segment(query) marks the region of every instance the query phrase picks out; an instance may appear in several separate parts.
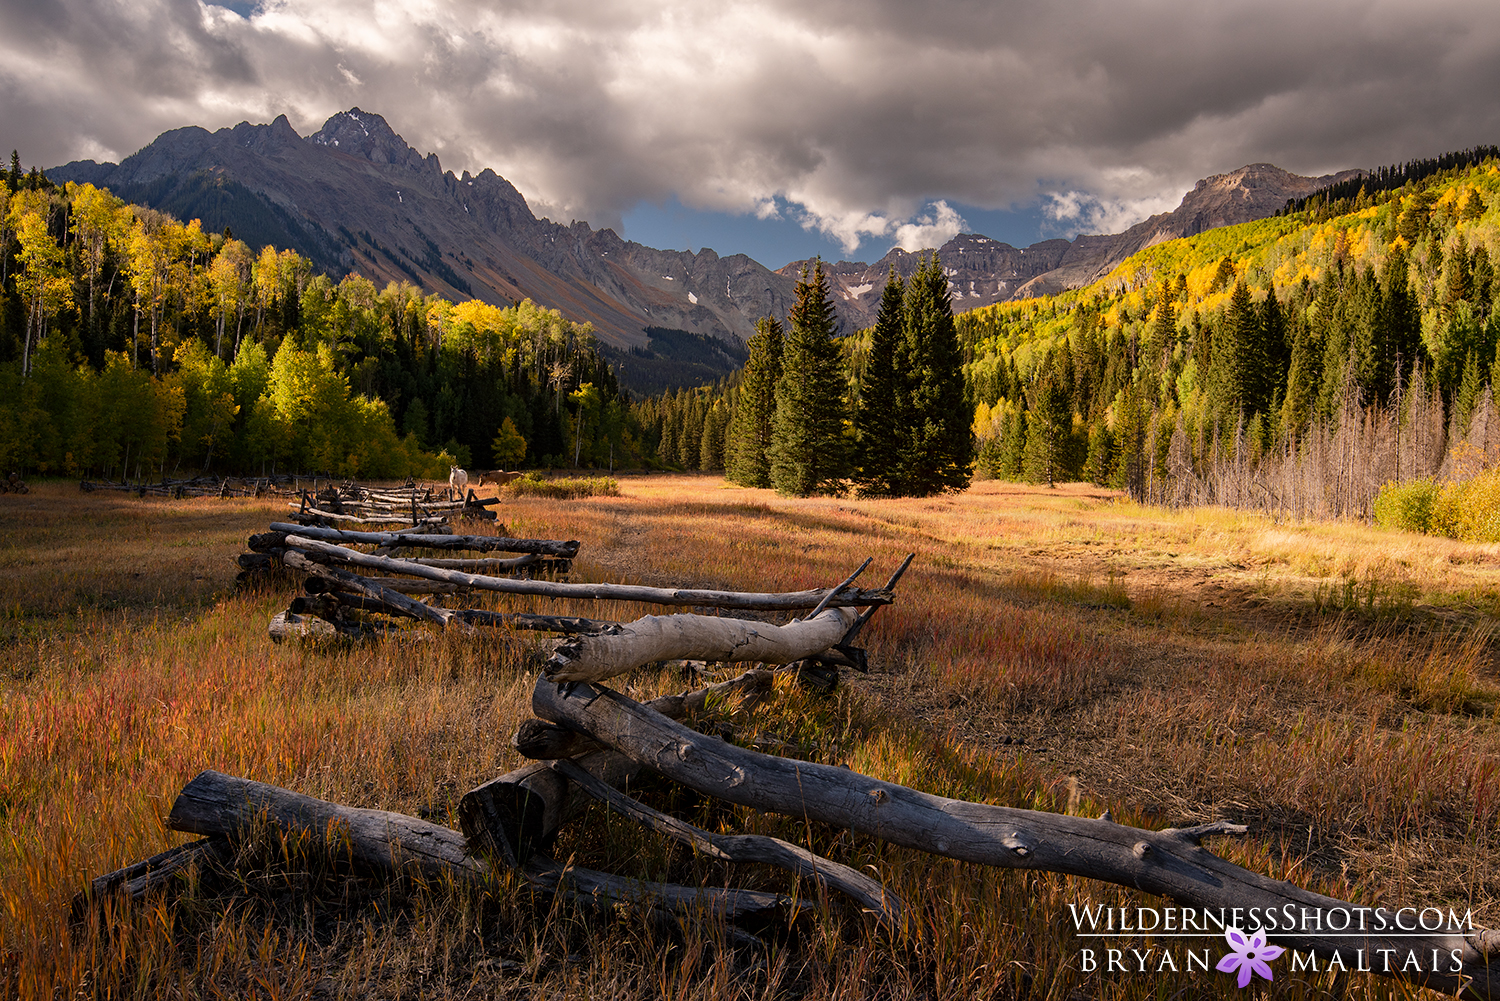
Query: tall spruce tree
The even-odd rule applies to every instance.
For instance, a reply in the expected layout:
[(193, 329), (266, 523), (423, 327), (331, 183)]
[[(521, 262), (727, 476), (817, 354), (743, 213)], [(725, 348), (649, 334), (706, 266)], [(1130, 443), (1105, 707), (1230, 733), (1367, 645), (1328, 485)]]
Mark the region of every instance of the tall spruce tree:
[(905, 282), (891, 267), (871, 337), (871, 345), (860, 387), (858, 408), (854, 421), (856, 434), (855, 479), (863, 494), (889, 496), (898, 490), (894, 475), (902, 448), (899, 403), (901, 392), (898, 355), (904, 335), (904, 302)]
[(973, 462), (972, 410), (967, 403), (960, 350), (946, 277), (936, 254), (920, 263), (905, 292), (905, 331), (897, 366), (907, 387), (898, 393), (897, 406), (898, 427), (904, 440), (897, 458), (893, 482), (895, 494), (923, 496), (966, 487), (972, 478)]
[(789, 316), (790, 333), (785, 340), (782, 374), (776, 388), (776, 409), (770, 453), (771, 483), (782, 495), (803, 496), (836, 490), (850, 472), (848, 442), (843, 433), (846, 416), (842, 354), (835, 340), (835, 316), (826, 277), (819, 260), (809, 275), (805, 269), (796, 287), (796, 301)]
[(727, 478), (736, 483), (748, 487), (771, 487), (769, 450), (771, 445), (776, 407), (776, 388), (782, 374), (783, 330), (780, 322), (768, 316), (757, 321), (757, 332), (748, 341), (749, 357), (745, 366), (737, 405), (730, 428), (726, 451)]

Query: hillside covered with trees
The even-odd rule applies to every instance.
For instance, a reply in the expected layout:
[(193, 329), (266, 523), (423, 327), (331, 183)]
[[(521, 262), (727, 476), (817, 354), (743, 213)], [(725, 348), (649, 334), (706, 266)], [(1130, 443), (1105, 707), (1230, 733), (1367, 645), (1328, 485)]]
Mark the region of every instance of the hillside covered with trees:
[(1390, 481), (1463, 478), (1500, 461), (1500, 427), (1491, 387), (1500, 371), (1495, 255), (1500, 249), (1500, 169), (1490, 148), (1378, 172), (1363, 185), (1343, 184), (1272, 217), (1146, 248), (1092, 286), (1053, 297), (980, 309), (959, 318), (983, 475), (1040, 480), (1085, 478), (1122, 487), (1143, 499), (1181, 503), (1226, 503), (1321, 515), (1369, 515), (1382, 486)]
[(531, 465), (624, 464), (641, 460), (615, 376), (599, 356), (590, 329), (527, 302), (503, 309), (477, 301), (452, 303), (400, 282), (380, 288), (355, 273), (335, 281), (293, 250), (249, 246), (228, 233), (204, 233), (200, 225), (125, 203), (91, 184), (55, 186), (36, 171), (23, 175), (15, 155), (0, 191), (0, 465), (50, 475), (148, 476), (206, 469), (252, 473), (291, 470), (363, 477), (445, 476), (448, 462), (489, 467), (524, 460)]

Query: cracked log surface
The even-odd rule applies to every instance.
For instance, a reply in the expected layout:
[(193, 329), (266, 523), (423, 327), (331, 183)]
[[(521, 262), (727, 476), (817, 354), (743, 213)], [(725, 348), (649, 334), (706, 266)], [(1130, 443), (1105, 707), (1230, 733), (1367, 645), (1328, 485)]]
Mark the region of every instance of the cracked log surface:
[[(965, 861), (1006, 868), (1042, 870), (1102, 880), (1214, 911), (1291, 915), (1289, 925), (1269, 930), (1276, 944), (1329, 957), (1335, 952), (1394, 950), (1399, 962), (1413, 952), (1425, 962), (1434, 948), (1445, 958), (1455, 949), (1463, 964), (1459, 973), (1385, 974), (1449, 992), (1467, 986), (1474, 997), (1500, 998), (1500, 955), (1490, 931), (1447, 928), (1432, 934), (1375, 933), (1354, 937), (1328, 932), (1328, 912), (1357, 912), (1361, 907), (1244, 869), (1212, 854), (1199, 843), (1209, 835), (1245, 833), (1244, 826), (1220, 822), (1192, 828), (1151, 831), (1119, 825), (1106, 818), (1090, 819), (948, 799), (865, 776), (844, 768), (765, 755), (704, 736), (609, 689), (581, 683), (559, 685), (542, 678), (533, 692), (533, 711), (543, 719), (583, 732), (650, 768), (701, 793), (749, 807), (844, 828), (894, 844)], [(1394, 928), (1394, 911), (1364, 907), (1371, 928), (1379, 916)]]
[[(299, 530), (286, 536), (285, 545), (350, 565), (402, 574), (479, 590), (560, 598), (635, 601), (650, 604), (715, 607), (749, 610), (794, 610), (816, 607), (829, 596), (826, 588), (798, 592), (760, 593), (661, 588), (638, 585), (570, 583), (490, 577), (425, 566), (408, 561), (362, 553), (337, 546)], [(847, 588), (836, 593), (828, 603), (832, 607), (888, 605), (892, 599), (890, 591)], [(442, 537), (411, 536), (407, 539)]]
[(829, 608), (806, 620), (777, 625), (750, 620), (688, 614), (645, 617), (599, 634), (580, 635), (559, 641), (543, 670), (548, 679), (564, 682), (605, 680), (652, 662), (684, 659), (785, 664), (809, 658), (839, 643), (858, 617), (850, 608)]

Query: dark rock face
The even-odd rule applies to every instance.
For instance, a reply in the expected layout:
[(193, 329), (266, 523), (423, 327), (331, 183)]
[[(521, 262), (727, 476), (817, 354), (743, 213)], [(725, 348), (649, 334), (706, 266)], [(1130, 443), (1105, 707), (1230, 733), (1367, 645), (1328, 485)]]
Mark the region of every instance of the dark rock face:
[[(745, 256), (655, 250), (577, 221), (568, 227), (534, 216), (521, 192), (490, 169), (474, 176), (443, 171), (435, 154), (419, 155), (379, 116), (356, 108), (334, 115), (312, 136), (301, 138), (283, 115), (268, 125), (241, 124), (213, 132), (191, 126), (166, 133), (118, 165), (80, 161), (47, 171), (51, 179), (107, 186), (122, 197), (202, 222), (212, 232), (226, 227), (253, 245), (290, 246), (336, 277), (355, 270), (378, 283), (406, 280), (451, 299), (476, 298), (503, 306), (527, 297), (574, 320), (591, 322), (601, 340), (622, 347), (645, 345), (648, 325), (727, 338), (748, 339), (759, 316), (786, 316), (803, 261), (772, 271)], [(1300, 177), (1263, 163), (1201, 181), (1174, 212), (1153, 217), (1118, 235), (1049, 240), (1021, 249), (975, 234), (961, 234), (939, 249), (957, 311), (1087, 284), (1145, 245), (1270, 215), (1287, 202), (1356, 172), (1317, 178)], [(897, 248), (875, 263), (828, 263), (841, 328), (847, 332), (871, 325), (890, 268), (907, 277), (915, 270), (917, 256)]]
[(111, 187), (119, 196), (201, 220), (207, 230), (229, 228), (248, 242), (293, 247), (336, 277), (354, 269), (377, 282), (408, 281), (452, 299), (477, 298), (502, 306), (526, 298), (593, 325), (600, 339), (618, 346), (645, 345), (647, 325), (746, 339), (759, 315), (783, 315), (793, 298), (794, 283), (741, 255), (660, 251), (620, 239), (612, 230), (594, 232), (585, 222), (564, 226), (534, 216), (518, 189), (489, 169), (474, 176), (443, 171), (435, 154), (420, 156), (378, 115), (355, 109), (332, 116), (318, 132), (304, 139), (281, 116), (269, 125), (242, 124), (211, 133), (195, 126), (171, 131), (118, 165), (81, 161), (48, 171), (50, 177)]

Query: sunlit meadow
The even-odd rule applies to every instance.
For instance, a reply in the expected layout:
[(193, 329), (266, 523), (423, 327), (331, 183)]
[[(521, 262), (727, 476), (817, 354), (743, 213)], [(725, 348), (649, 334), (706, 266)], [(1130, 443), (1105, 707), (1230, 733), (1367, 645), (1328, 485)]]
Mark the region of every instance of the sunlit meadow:
[[(22, 997), (1044, 997), (1218, 996), (1227, 982), (1216, 972), (1108, 979), (1079, 971), (1067, 904), (1139, 902), (1127, 891), (1079, 879), (984, 869), (893, 848), (848, 833), (718, 805), (658, 782), (640, 794), (705, 826), (776, 834), (858, 867), (871, 866), (909, 902), (908, 926), (888, 935), (783, 872), (711, 862), (601, 811), (563, 836), (557, 852), (581, 865), (655, 879), (773, 888), (813, 896), (811, 913), (748, 944), (709, 922), (660, 923), (548, 901), (501, 874), (475, 885), (388, 884), (351, 869), (335, 848), (265, 834), (244, 847), (234, 873), (206, 873), (168, 897), (71, 909), (87, 880), (185, 841), (161, 822), (178, 790), (210, 767), (342, 802), (418, 814), (449, 825), (459, 795), (519, 762), (508, 741), (525, 714), (544, 640), (495, 634), (468, 641), (417, 634), (371, 646), (314, 649), (270, 643), (265, 626), (297, 586), (290, 578), (236, 592), (234, 559), (249, 536), (285, 514), (283, 501), (160, 500), (81, 494), (70, 484), (42, 484), (27, 496), (0, 496), (0, 995)], [(1351, 524), (1287, 524), (1230, 512), (1146, 509), (1094, 488), (978, 484), (966, 493), (922, 500), (783, 499), (707, 477), (621, 477), (618, 496), (506, 498), (497, 510), (509, 535), (581, 540), (574, 578), (780, 591), (833, 584), (872, 555), (863, 584), (878, 585), (908, 551), (917, 561), (862, 638), (873, 667), (824, 697), (784, 684), (770, 706), (722, 721), (734, 740), (828, 762), (937, 793), (1157, 827), (1224, 818), (1250, 824), (1251, 837), (1212, 845), (1241, 864), (1361, 902), (1439, 902), (1472, 909), (1477, 923), (1496, 923), (1500, 739), (1493, 619), (1500, 606), (1500, 551)], [(498, 598), (492, 607), (629, 618), (656, 609)], [(1330, 983), (1284, 977), (1266, 988), (1275, 997), (1321, 996)], [(620, 681), (641, 697), (685, 686), (672, 672)], [(1340, 991), (1405, 996), (1409, 990), (1353, 978)]]

